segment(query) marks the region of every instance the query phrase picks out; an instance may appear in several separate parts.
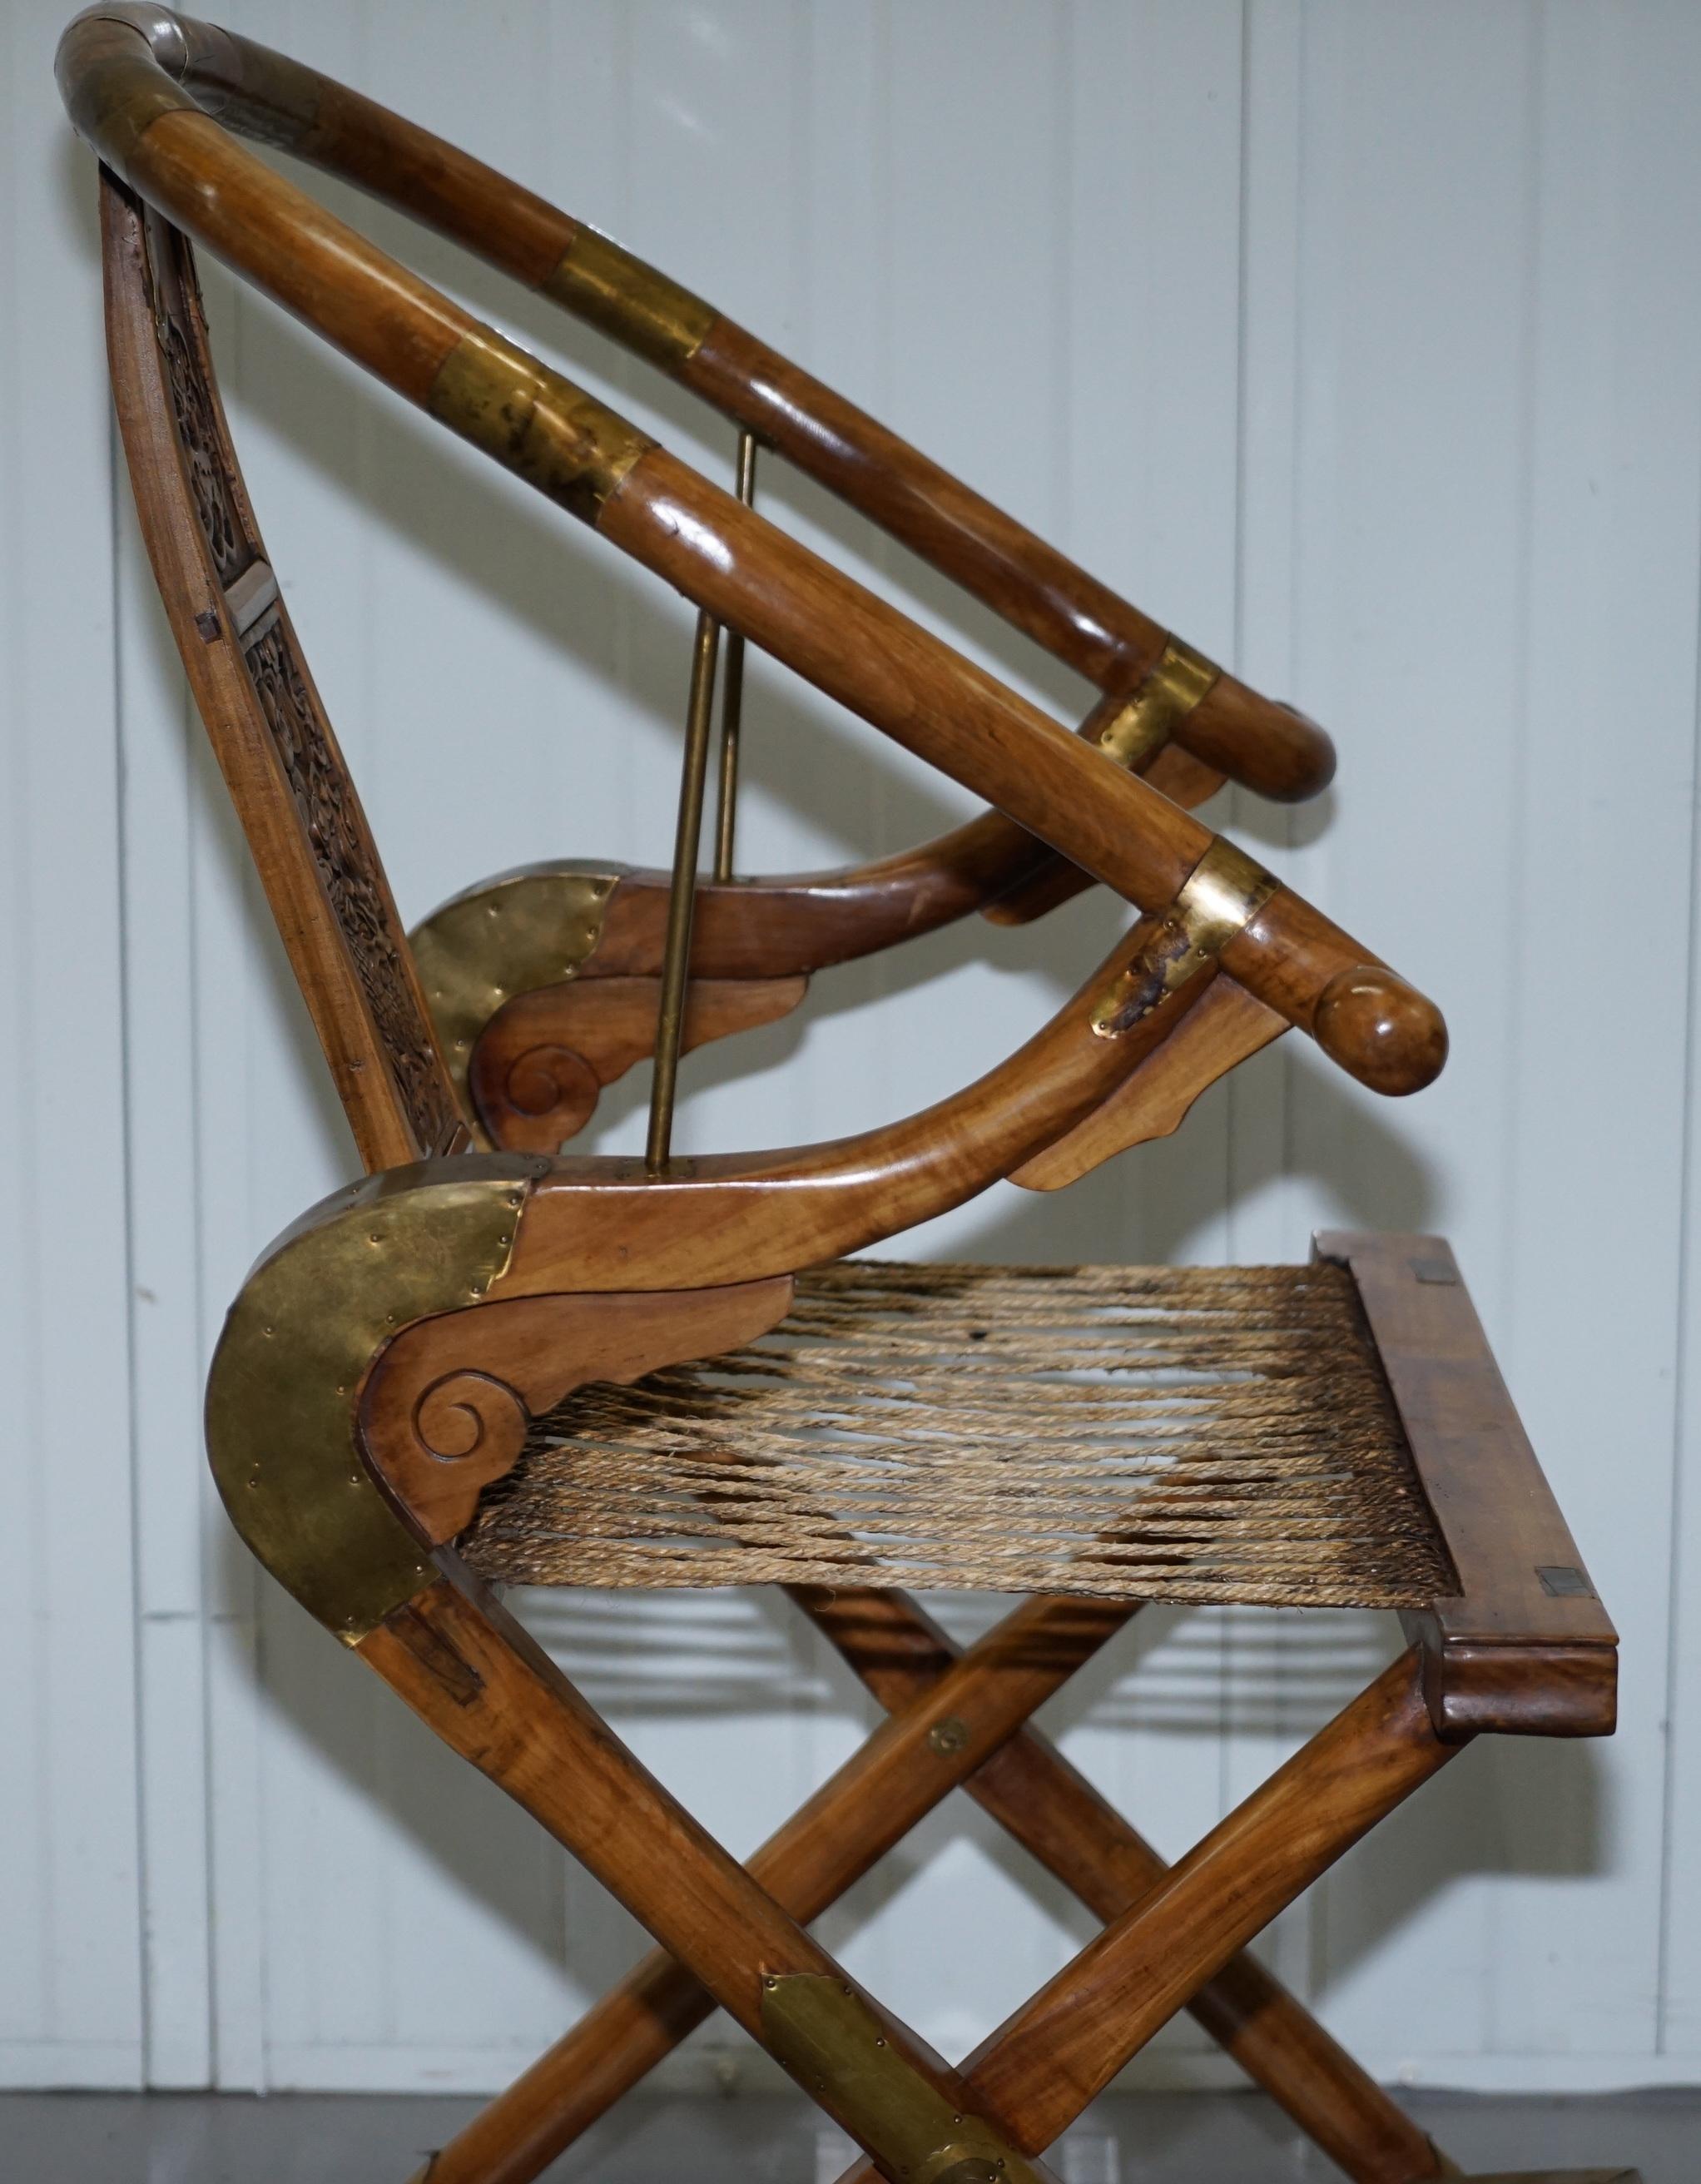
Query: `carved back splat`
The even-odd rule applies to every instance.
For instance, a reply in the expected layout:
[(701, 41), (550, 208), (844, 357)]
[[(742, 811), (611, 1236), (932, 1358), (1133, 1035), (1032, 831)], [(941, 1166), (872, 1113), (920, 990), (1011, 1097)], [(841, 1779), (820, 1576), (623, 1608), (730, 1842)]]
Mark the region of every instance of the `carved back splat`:
[(366, 1167), (376, 1169), (457, 1149), (467, 1140), (461, 1111), (432, 1029), (408, 942), (353, 784), (307, 669), (244, 488), (217, 390), (190, 242), (103, 168), (102, 198), (108, 336), (117, 409), (143, 534), (186, 670)]

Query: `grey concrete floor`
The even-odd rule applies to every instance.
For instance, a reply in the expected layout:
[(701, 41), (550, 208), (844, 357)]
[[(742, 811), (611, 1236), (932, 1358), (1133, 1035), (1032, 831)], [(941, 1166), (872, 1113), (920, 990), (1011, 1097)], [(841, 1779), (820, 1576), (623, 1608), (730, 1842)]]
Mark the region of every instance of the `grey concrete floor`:
[[(450, 2098), (270, 2096), (0, 2095), (0, 2180), (15, 2184), (400, 2184), (479, 2103)], [(1701, 2090), (1606, 2098), (1493, 2099), (1435, 2094), (1411, 2096), (1407, 2105), (1467, 2173), (1638, 2166), (1645, 2184), (1695, 2184), (1701, 2176)], [(810, 2110), (781, 2096), (633, 2101), (552, 2169), (550, 2184), (831, 2184), (841, 2150)], [(1115, 2096), (1099, 2103), (1052, 2159), (1064, 2184), (1321, 2184), (1339, 2174), (1304, 2143), (1261, 2096)]]

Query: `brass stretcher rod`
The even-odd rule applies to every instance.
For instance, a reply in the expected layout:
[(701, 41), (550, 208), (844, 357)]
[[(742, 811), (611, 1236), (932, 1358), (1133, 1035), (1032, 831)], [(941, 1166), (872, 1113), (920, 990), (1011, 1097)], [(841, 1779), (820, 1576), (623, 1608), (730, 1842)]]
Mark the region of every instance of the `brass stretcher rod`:
[[(1169, 904), (1214, 844), (1209, 830), (899, 612), (701, 477), (628, 424), (362, 238), (243, 148), (159, 64), (142, 25), (130, 18), (81, 18), (61, 43), (58, 64), (66, 104), (81, 131), (146, 199), (394, 389), (484, 450), (837, 700), (998, 808), (1077, 866), (1147, 911)], [(1226, 972), (1314, 1038), (1348, 1072), (1383, 1093), (1409, 1092), (1432, 1080), (1446, 1058), (1446, 1028), (1434, 1005), (1285, 886), (1222, 952)], [(256, 119), (242, 92), (227, 85), (222, 107), (231, 120)]]
[[(715, 850), (713, 878), (718, 882), (729, 882), (733, 878), (737, 808), (741, 752), (745, 640), (737, 631), (727, 633), (724, 667)], [(742, 429), (737, 440), (736, 496), (745, 507), (753, 507), (757, 443), (753, 432)]]
[[(1054, 1596), (1027, 1602), (964, 1653), (902, 1591), (790, 1587), (791, 1594), (892, 1717), (748, 1862), (748, 1869), (800, 1921), (809, 1924), (945, 1797), (959, 1786), (1106, 1924), (1126, 1912), (1165, 1875), (1165, 1863), (1043, 1737), (1020, 1725), (1137, 1610)], [(529, 2184), (713, 2011), (712, 1998), (670, 1956), (653, 1952), (433, 2158), (430, 2184)], [(1423, 2184), (1445, 2172), (1426, 2136), (1253, 1957), (1233, 1957), (1187, 2006), (1202, 2025), (1356, 2184)], [(885, 1769), (896, 1752), (908, 1755), (895, 1780)]]
[(654, 1176), (665, 1172), (669, 1163), (685, 1009), (720, 628), (711, 614), (703, 609), (697, 617), (659, 995), (646, 1153), (646, 1169)]
[[(646, 1153), (646, 1170), (659, 1176), (669, 1165), (686, 1007), (720, 627), (705, 609), (697, 618), (660, 983)], [(714, 878), (725, 881), (731, 877), (742, 688), (743, 640), (734, 632), (727, 639), (724, 688)], [(738, 499), (748, 507), (753, 503), (754, 442), (748, 433), (740, 435), (737, 476)]]

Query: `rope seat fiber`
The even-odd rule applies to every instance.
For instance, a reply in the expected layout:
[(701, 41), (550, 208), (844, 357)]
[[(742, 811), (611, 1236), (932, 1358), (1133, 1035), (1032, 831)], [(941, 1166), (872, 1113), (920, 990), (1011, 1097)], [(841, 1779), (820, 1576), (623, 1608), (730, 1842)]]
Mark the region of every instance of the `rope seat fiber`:
[(1220, 1268), (920, 1265), (845, 1260), (800, 1276), (793, 1312), (769, 1335), (721, 1357), (582, 1389), (537, 1422), (514, 1471), (488, 1490), (461, 1547), (482, 1574), (514, 1584), (656, 1587), (770, 1583), (991, 1589), (1175, 1602), (1387, 1607), (1422, 1606), (1458, 1589), (1411, 1461), (1349, 1273), (1333, 1264)]

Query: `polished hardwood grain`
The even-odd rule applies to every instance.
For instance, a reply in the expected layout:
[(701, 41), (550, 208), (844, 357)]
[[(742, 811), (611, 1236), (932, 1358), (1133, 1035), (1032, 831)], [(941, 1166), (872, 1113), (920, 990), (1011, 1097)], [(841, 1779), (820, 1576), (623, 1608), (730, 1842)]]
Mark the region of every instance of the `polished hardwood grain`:
[[(1450, 2172), (1425, 2134), (1255, 1958), (1242, 1953), (1230, 1958), (1185, 2005), (1196, 2021), (1356, 2184), (1417, 2184)], [(1026, 1728), (1001, 1744), (964, 1786), (978, 1805), (1107, 1925), (1131, 1911), (1169, 1872), (1165, 1861), (1043, 1736)], [(913, 1704), (956, 1656), (955, 1645), (914, 1602), (901, 1592), (791, 1588), (792, 1594), (882, 1705), (896, 1709)]]
[[(754, 642), (1144, 910), (1170, 902), (1214, 839), (1197, 822), (930, 634), (498, 337), (249, 155), (167, 79), (142, 39), (117, 25), (89, 22), (61, 47), (61, 77), (77, 124), (153, 203), (386, 382), (515, 469), (748, 641)], [(1420, 1089), (1445, 1060), (1445, 1032), (1438, 1011), (1331, 922), (1282, 889), (1223, 952), (1224, 967), (1259, 999), (1313, 1034), (1341, 1066), (1385, 1093)]]
[(1065, 1006), (1009, 1059), (963, 1090), (900, 1121), (832, 1142), (794, 1150), (689, 1157), (654, 1175), (639, 1160), (563, 1156), (544, 1168), (527, 1195), (509, 1265), (498, 1286), (504, 1295), (558, 1290), (672, 1288), (785, 1273), (848, 1253), (948, 1210), (1020, 1165), (1083, 1118), (1147, 1053), (1187, 997), (1175, 994), (1122, 1038), (1103, 1038), (1092, 1027), (1098, 1001), (1149, 939), (1153, 922), (1142, 921)]
[(1425, 1687), (1438, 1732), (1461, 1736), (1481, 1731), (1568, 1736), (1610, 1735), (1615, 1722), (1618, 1641), (1507, 1390), (1448, 1244), (1437, 1236), (1322, 1232), (1315, 1241), (1316, 1255), (1346, 1265), (1353, 1274), (1424, 1493), (1458, 1575), (1458, 1594), (1402, 1618), (1425, 1656)]
[(1050, 1190), (1067, 1187), (1116, 1154), (1176, 1132), (1203, 1092), (1234, 1067), (1287, 1030), (1286, 1021), (1226, 977), (1213, 974), (1187, 990), (1197, 997), (1172, 1031), (1078, 1123), (1010, 1173), (1009, 1180), (1033, 1190)]
[[(1437, 1737), (1422, 1696), (1421, 1663), (1415, 1652), (1404, 1655), (1014, 2014), (963, 2065), (975, 2097), (1003, 2120), (1019, 2148), (1033, 2152), (1051, 2145), (1191, 1995), (1350, 1846), (1448, 1763), (1461, 1747)], [(873, 2184), (876, 2170), (862, 2164), (846, 2173), (845, 2184)]]
[(630, 1382), (660, 1368), (735, 1349), (777, 1325), (791, 1308), (793, 1284), (784, 1278), (646, 1295), (559, 1294), (498, 1302), (412, 1323), (377, 1355), (359, 1394), (359, 1435), (361, 1451), (426, 1544), (447, 1543), (470, 1524), (481, 1491), (511, 1468), (524, 1446), (530, 1418), (552, 1408), (576, 1388), (597, 1381)]
[[(225, 125), (279, 145), (430, 226), (662, 365), (729, 419), (753, 432), (1106, 693), (1124, 696), (1157, 661), (1168, 632), (996, 506), (746, 331), (523, 187), (367, 98), (252, 40), (159, 10), (136, 10), (125, 31), (115, 24), (79, 33), (81, 67), (64, 70), (80, 126), (113, 114), (129, 136), (202, 92)], [(1177, 736), (1201, 762), (1270, 796), (1287, 800), (1316, 794), (1333, 775), (1333, 746), (1317, 724), (1225, 675)], [(112, 76), (138, 64), (133, 47), (142, 39), (170, 70), (114, 87)], [(604, 269), (598, 280), (570, 277), (591, 244)], [(104, 75), (98, 110), (86, 81)]]
[[(359, 1644), (362, 1657), (442, 1739), (525, 1808), (605, 1885), (753, 2037), (762, 2038), (764, 1982), (776, 1976), (809, 1975), (853, 1986), (828, 1953), (646, 1771), (531, 1638), (477, 1581), (440, 1551), (443, 1574)], [(887, 2010), (864, 1996), (894, 2058), (965, 2115), (985, 2112), (966, 2081)], [(814, 2081), (804, 2087), (858, 2142), (866, 2145), (878, 2119)], [(1038, 2184), (1058, 2184), (1052, 2172), (1034, 2163)]]
[[(577, 978), (514, 996), (486, 1022), (474, 1046), (469, 1065), (469, 1087), (479, 1121), (493, 1143), (510, 1149), (553, 1153), (590, 1120), (600, 1092), (654, 1050), (660, 994), (659, 978), (581, 974)], [(779, 978), (694, 978), (687, 989), (681, 1034), (681, 1052), (780, 1019), (800, 1006), (808, 989), (805, 975)]]
[[(914, 1681), (908, 1703), (868, 1740), (749, 1860), (747, 1870), (800, 1923), (811, 1923), (1018, 1730), (1033, 1712), (1124, 1625), (1133, 1609), (1045, 1597), (1024, 1603), (960, 1658), (940, 1661), (934, 1674)], [(579, 2022), (435, 2156), (431, 2184), (527, 2184), (704, 2020), (715, 2006), (707, 1991), (672, 1957), (659, 1950), (642, 1960)], [(879, 1614), (882, 1594), (837, 1596)]]
[[(76, 125), (124, 176), (102, 184), (114, 382), (145, 533), (180, 649), (386, 1216), (446, 1178), (487, 1217), (476, 1280), (456, 1271), (414, 1319), (370, 1284), (363, 1213), (346, 1289), (370, 1310), (321, 1378), (352, 1442), (291, 1546), (336, 1536), (351, 1482), (401, 1540), (401, 1574), (367, 1616), (337, 1629), (443, 1740), (526, 1808), (645, 1924), (662, 1948), (462, 2145), (460, 2177), (515, 2184), (716, 2003), (760, 2040), (772, 1983), (797, 1974), (856, 1992), (805, 1925), (959, 1780), (1106, 1919), (1104, 1930), (957, 2070), (871, 2002), (884, 2061), (1007, 2142), (1009, 2170), (1048, 2178), (1036, 2158), (1176, 2010), (1188, 2006), (1363, 2184), (1411, 2184), (1442, 2172), (1433, 2152), (1243, 1949), (1272, 1916), (1481, 1730), (1596, 1735), (1610, 1727), (1615, 1643), (1511, 1410), (1448, 1256), (1431, 1240), (1324, 1239), (1351, 1269), (1459, 1589), (1408, 1620), (1412, 1648), (1175, 1866), (1168, 1868), (1024, 1724), (1129, 1611), (1033, 1601), (959, 1660), (907, 1602), (868, 1593), (797, 1596), (893, 1713), (746, 1868), (672, 1800), (447, 1547), (542, 1411), (578, 1386), (730, 1348), (778, 1323), (798, 1270), (901, 1232), (1006, 1176), (1049, 1189), (1178, 1120), (1206, 1084), (1292, 1024), (1373, 1089), (1403, 1094), (1431, 1081), (1447, 1050), (1435, 1006), (1309, 905), (1280, 886), (1203, 961), (1174, 905), (1217, 839), (1181, 805), (1221, 772), (1291, 795), (1319, 786), (1333, 759), (1315, 727), (1209, 669), (1147, 781), (1094, 747), (1093, 726), (1153, 668), (1165, 633), (989, 505), (618, 248), (314, 72), (214, 28), (120, 3), (67, 34), (60, 73)], [(1073, 1000), (997, 1070), (920, 1114), (822, 1146), (639, 1164), (472, 1156), (371, 838), (282, 610), (217, 405), (187, 240), (203, 239), (316, 331), (699, 604), (992, 807), (932, 844), (853, 872), (705, 887), (690, 965), (700, 1038), (770, 1020), (797, 1003), (809, 971), (976, 909), (1018, 922), (1096, 878), (1143, 914)], [(473, 242), (729, 408), (761, 409), (768, 437), (1101, 687), (1103, 705), (1073, 734), (361, 239), (238, 145), (187, 87), (208, 92), (225, 120), (300, 151)], [(622, 875), (579, 979), (509, 1000), (484, 1029), (470, 1074), (497, 1128), (542, 1135), (651, 1049), (665, 901), (648, 875)], [(914, 2184), (881, 2100), (791, 2067), (898, 2184)], [(325, 1318), (319, 1291), (250, 1331), (293, 1391)], [(351, 1217), (346, 1191), (303, 1218), (294, 1243)], [(925, 2153), (936, 2184), (968, 2184), (958, 2148)]]

